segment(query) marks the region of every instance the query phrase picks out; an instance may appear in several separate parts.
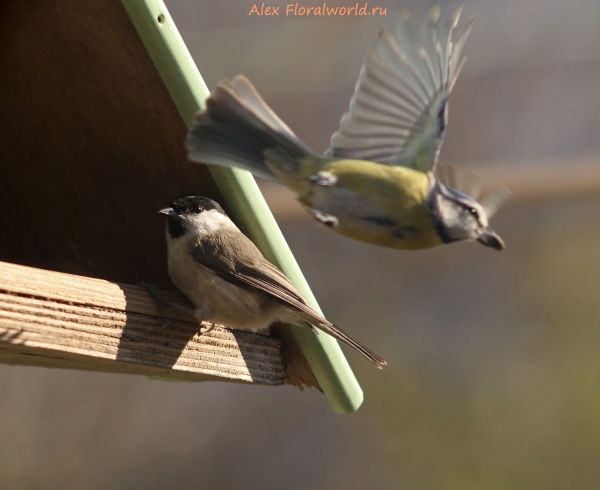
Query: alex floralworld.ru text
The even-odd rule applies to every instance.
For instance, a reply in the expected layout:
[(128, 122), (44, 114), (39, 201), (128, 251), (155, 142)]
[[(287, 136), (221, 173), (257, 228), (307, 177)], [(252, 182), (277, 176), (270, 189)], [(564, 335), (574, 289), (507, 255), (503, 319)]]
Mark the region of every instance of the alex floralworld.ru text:
[(289, 16), (363, 16), (378, 15), (383, 16), (387, 15), (387, 8), (377, 7), (369, 7), (367, 2), (360, 6), (358, 2), (354, 6), (346, 7), (328, 7), (326, 2), (322, 6), (314, 7), (305, 7), (295, 3), (285, 5), (285, 10), (281, 11), (281, 6), (266, 6), (262, 2), (259, 8), (258, 4), (253, 5), (248, 15), (265, 16), (278, 16), (282, 15)]

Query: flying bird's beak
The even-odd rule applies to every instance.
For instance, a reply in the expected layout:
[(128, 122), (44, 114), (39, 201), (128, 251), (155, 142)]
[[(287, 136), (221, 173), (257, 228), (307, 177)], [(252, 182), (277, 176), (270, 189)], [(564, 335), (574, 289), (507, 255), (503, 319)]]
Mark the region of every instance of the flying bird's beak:
[(503, 250), (505, 247), (503, 240), (488, 226), (483, 233), (481, 233), (477, 239), (480, 243), (484, 245), (492, 248), (499, 251)]
[(178, 216), (173, 209), (174, 208), (164, 208), (160, 210), (159, 209), (158, 213), (166, 216), (170, 218), (177, 218)]

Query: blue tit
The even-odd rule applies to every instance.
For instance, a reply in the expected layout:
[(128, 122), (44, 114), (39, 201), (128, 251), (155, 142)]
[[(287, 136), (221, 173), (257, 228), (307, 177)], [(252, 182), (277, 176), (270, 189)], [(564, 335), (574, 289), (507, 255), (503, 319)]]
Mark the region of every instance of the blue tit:
[(206, 109), (197, 114), (185, 142), (192, 161), (247, 169), (255, 175), (281, 183), (296, 192), (300, 202), (312, 216), (335, 232), (354, 239), (387, 247), (410, 250), (428, 248), (461, 240), (476, 240), (499, 251), (504, 248), (503, 240), (491, 229), (488, 221), (506, 195), (504, 190), (477, 201), (476, 197), (444, 183), (436, 175), (439, 171), (438, 158), (446, 127), (448, 114), (448, 97), (463, 65), (460, 54), (473, 23), (473, 19), (457, 30), (461, 9), (445, 22), (440, 21), (440, 6), (431, 10), (426, 20), (420, 25), (415, 25), (407, 14), (400, 15), (393, 29), (382, 29), (376, 45), (367, 55), (347, 113), (341, 119), (340, 129), (331, 137), (331, 146), (323, 157), (315, 155), (268, 106), (247, 78), (241, 75), (221, 82), (208, 99)]

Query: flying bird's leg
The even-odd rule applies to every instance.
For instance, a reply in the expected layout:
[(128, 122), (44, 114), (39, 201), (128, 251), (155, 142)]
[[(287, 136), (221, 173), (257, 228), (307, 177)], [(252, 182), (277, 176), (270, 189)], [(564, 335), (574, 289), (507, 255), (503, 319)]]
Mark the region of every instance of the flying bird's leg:
[(317, 210), (312, 208), (305, 208), (311, 213), (314, 218), (323, 224), (328, 227), (333, 227), (338, 226), (339, 222), (338, 218), (334, 216)]
[(338, 182), (338, 178), (329, 172), (325, 171), (319, 171), (316, 175), (310, 176), (309, 179), (314, 184), (326, 187), (334, 186)]

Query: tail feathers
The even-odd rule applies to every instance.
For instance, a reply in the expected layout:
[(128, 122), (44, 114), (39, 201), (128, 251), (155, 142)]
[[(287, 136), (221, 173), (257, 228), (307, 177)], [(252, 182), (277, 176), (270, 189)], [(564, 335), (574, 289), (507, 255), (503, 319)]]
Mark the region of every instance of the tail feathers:
[(235, 166), (248, 170), (258, 176), (274, 180), (278, 180), (265, 164), (264, 152), (269, 149), (276, 149), (287, 155), (290, 162), (311, 154), (311, 151), (274, 112), (264, 101), (246, 77), (239, 75), (232, 80), (221, 81), (207, 101), (207, 108), (197, 114), (187, 137), (186, 144), (191, 161), (224, 166)]
[[(362, 344), (351, 337), (345, 332), (338, 327), (332, 324), (323, 318), (319, 319), (319, 321), (315, 321), (315, 318), (307, 315), (303, 315), (303, 319), (308, 322), (312, 326), (321, 330), (356, 350), (378, 367), (377, 368), (382, 369), (387, 363), (386, 361)], [(318, 332), (314, 327), (312, 331)]]

